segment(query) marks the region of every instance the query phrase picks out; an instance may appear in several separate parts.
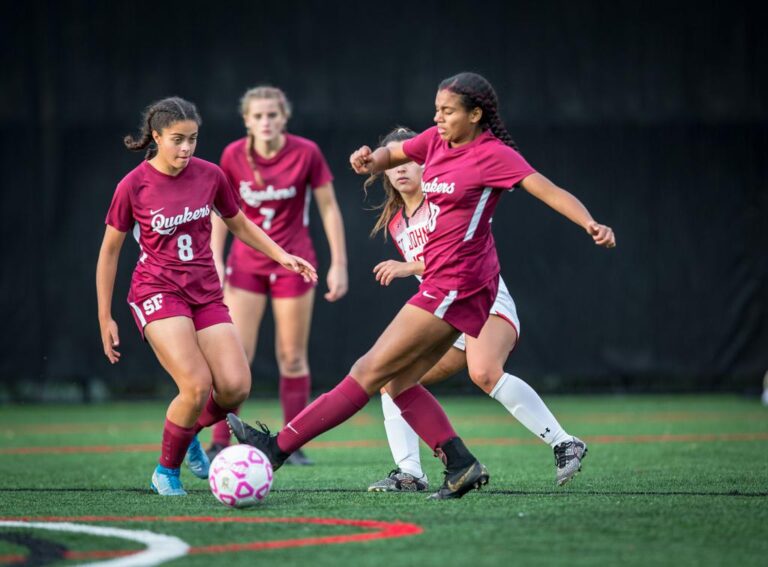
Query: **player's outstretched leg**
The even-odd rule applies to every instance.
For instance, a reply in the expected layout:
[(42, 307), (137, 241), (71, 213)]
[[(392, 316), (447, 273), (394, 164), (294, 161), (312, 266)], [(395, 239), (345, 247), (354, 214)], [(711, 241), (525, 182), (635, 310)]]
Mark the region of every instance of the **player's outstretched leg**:
[(269, 458), (274, 471), (281, 467), (290, 454), (281, 450), (277, 443), (277, 435), (272, 435), (268, 427), (260, 422), (256, 422), (259, 429), (252, 427), (244, 422), (234, 413), (229, 413), (226, 418), (230, 430), (240, 443), (248, 444), (260, 450)]
[(183, 496), (187, 495), (180, 481), (180, 468), (167, 468), (158, 464), (152, 476), (150, 488), (156, 493), (162, 496)]
[(189, 469), (196, 477), (203, 479), (207, 479), (209, 474), (210, 461), (206, 453), (203, 449), (196, 435), (192, 440), (186, 452), (186, 461)]
[(571, 441), (563, 442), (554, 447), (555, 464), (557, 468), (556, 479), (557, 485), (561, 486), (568, 482), (574, 476), (581, 471), (582, 462), (588, 451), (587, 446), (583, 441), (574, 436)]

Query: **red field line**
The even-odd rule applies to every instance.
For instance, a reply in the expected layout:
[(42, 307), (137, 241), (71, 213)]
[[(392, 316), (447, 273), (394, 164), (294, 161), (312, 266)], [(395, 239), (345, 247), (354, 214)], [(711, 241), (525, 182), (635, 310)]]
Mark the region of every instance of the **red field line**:
[[(676, 434), (608, 435), (583, 436), (586, 441), (601, 444), (640, 443), (693, 442), (718, 442), (759, 441), (768, 440), (768, 432), (748, 433)], [(29, 454), (66, 454), (89, 453), (140, 452), (156, 452), (160, 450), (160, 444), (137, 444), (133, 445), (60, 446), (0, 448), (0, 454), (22, 455)], [(348, 441), (312, 441), (306, 446), (316, 449), (339, 448), (370, 448), (388, 446), (384, 440), (352, 440)], [(542, 443), (534, 438), (468, 438), (466, 443), (476, 446), (490, 445), (496, 446), (536, 445)]]
[[(191, 547), (189, 554), (205, 554), (285, 548), (349, 543), (411, 536), (420, 534), (424, 531), (419, 525), (401, 522), (387, 522), (371, 520), (357, 520), (338, 518), (280, 518), (248, 517), (174, 516), (168, 517), (146, 516), (125, 517), (111, 516), (80, 516), (74, 517), (52, 516), (50, 517), (0, 517), (4, 521), (55, 522), (168, 522), (219, 523), (253, 523), (264, 524), (271, 523), (308, 524), (356, 527), (375, 531), (353, 534), (276, 540)], [(111, 550), (101, 550), (85, 552), (66, 552), (64, 558), (71, 560), (98, 559), (130, 555), (137, 551)], [(27, 558), (22, 555), (0, 555), (0, 560), (4, 563), (15, 563), (22, 562)]]

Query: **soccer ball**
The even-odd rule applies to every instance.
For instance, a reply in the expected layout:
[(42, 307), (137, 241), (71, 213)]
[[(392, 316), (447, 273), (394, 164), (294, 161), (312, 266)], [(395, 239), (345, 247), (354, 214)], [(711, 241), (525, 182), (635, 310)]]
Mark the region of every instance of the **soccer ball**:
[(242, 444), (228, 447), (224, 449), (215, 457), (210, 466), (209, 483), (213, 495), (222, 503), (231, 507), (242, 508), (258, 504), (266, 498), (271, 488), (273, 477), (273, 470), (268, 458), (259, 450), (251, 446)]

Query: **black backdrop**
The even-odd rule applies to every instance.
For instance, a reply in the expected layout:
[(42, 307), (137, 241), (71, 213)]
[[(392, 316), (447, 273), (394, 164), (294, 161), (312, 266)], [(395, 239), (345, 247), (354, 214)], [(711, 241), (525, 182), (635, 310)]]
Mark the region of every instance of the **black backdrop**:
[[(282, 86), (296, 106), (289, 130), (317, 141), (331, 165), (346, 226), (350, 263), (350, 293), (340, 304), (317, 300), (310, 353), (316, 389), (335, 383), (373, 341), (417, 284), (403, 279), (385, 291), (374, 283), (369, 270), (379, 259), (396, 256), (391, 246), (366, 238), (375, 216), (364, 209), (360, 180), (347, 167), (348, 152), (400, 123), (420, 130), (430, 125), (435, 87), (442, 78), (462, 70), (478, 70), (495, 84), (508, 127), (532, 165), (580, 197), (598, 220), (614, 226), (620, 246), (611, 252), (596, 248), (582, 231), (522, 191), (503, 198), (493, 222), (504, 276), (516, 301), (522, 322), (522, 340), (507, 366), (543, 390), (743, 390), (756, 387), (768, 366), (768, 189), (765, 160), (768, 153), (767, 41), (758, 9), (739, 2), (654, 3), (638, 2), (420, 2), (391, 8), (391, 3), (283, 2), (210, 3), (104, 2), (4, 3), (0, 34), (2, 85), (0, 104), (0, 164), (2, 168), (2, 273), (0, 280), (3, 328), (0, 399), (72, 396), (104, 385), (118, 395), (152, 395), (171, 385), (146, 345), (141, 343), (124, 300), (138, 247), (128, 240), (121, 261), (113, 312), (121, 330), (123, 361), (111, 368), (101, 352), (96, 315), (94, 268), (103, 229), (103, 219), (116, 182), (141, 159), (123, 148), (121, 138), (137, 126), (141, 109), (151, 101), (174, 93), (196, 102), (204, 119), (197, 155), (215, 162), (225, 144), (243, 133), (236, 102), (246, 88), (263, 82)], [(254, 370), (254, 393), (274, 391), (276, 381), (271, 322), (265, 320)], [(313, 227), (324, 276), (329, 254), (315, 213)]]

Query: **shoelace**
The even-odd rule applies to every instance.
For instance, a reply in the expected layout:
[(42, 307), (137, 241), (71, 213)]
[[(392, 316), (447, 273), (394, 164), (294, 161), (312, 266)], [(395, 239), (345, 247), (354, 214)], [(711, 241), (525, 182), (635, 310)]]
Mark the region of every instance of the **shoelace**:
[(392, 470), (388, 473), (387, 477), (389, 478), (396, 479), (396, 475), (401, 473), (401, 469), (399, 467), (397, 468)]
[(262, 422), (258, 421), (254, 421), (254, 426), (260, 428), (261, 432), (269, 436), (271, 435), (271, 432), (267, 425)]
[(556, 446), (554, 451), (555, 457), (555, 462), (557, 467), (562, 468), (566, 466), (567, 460), (567, 449), (572, 445), (572, 441), (571, 443), (564, 443)]

